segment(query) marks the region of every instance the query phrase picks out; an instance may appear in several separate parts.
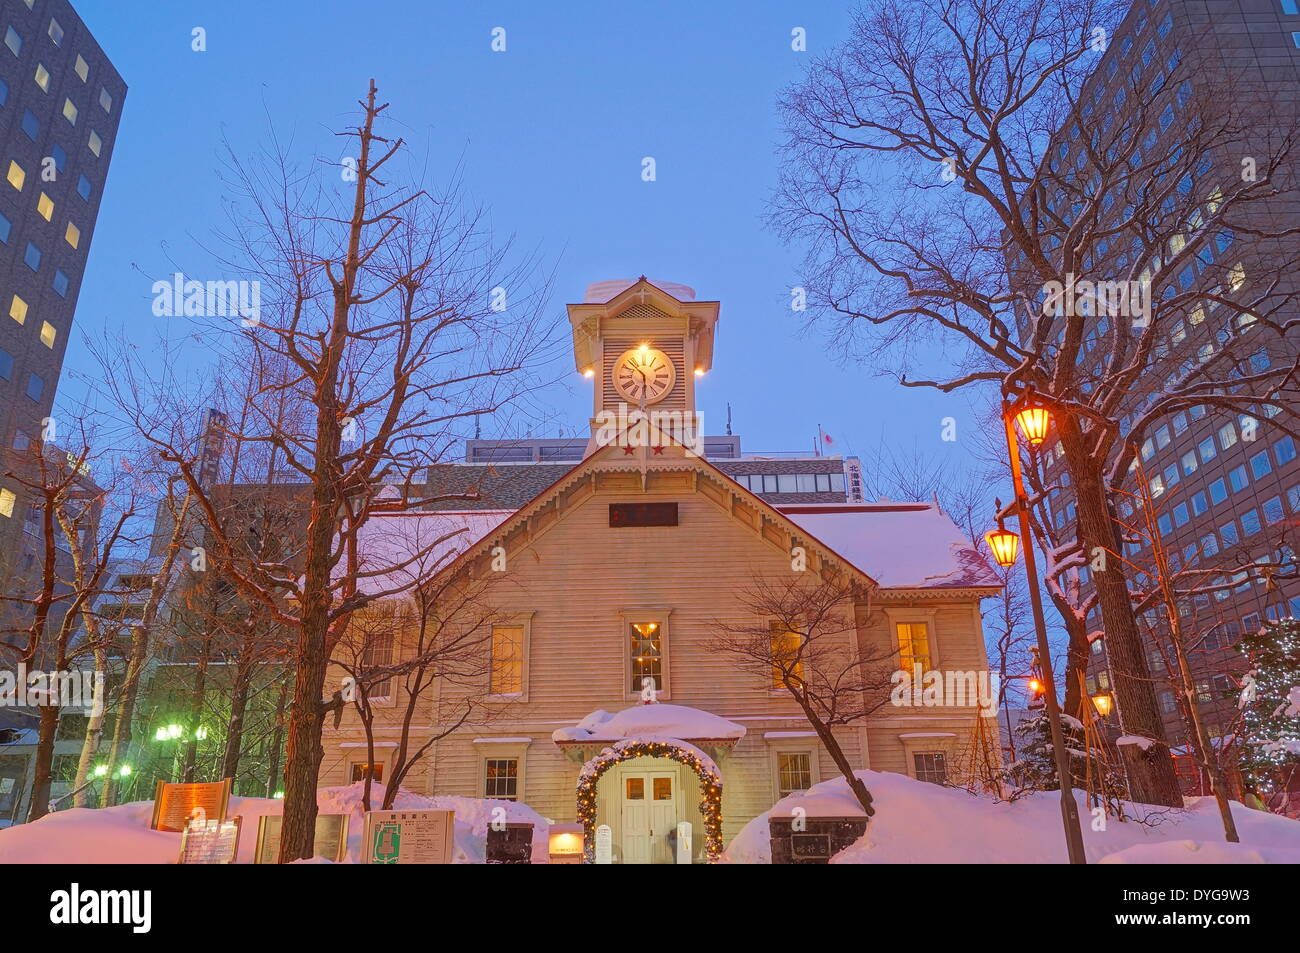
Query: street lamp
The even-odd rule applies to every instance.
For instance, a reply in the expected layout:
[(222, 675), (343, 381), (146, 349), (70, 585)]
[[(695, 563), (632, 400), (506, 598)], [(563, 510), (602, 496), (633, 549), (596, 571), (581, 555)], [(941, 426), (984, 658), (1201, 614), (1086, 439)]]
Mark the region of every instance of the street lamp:
[(1004, 568), (1009, 567), (1015, 563), (1017, 556), (1019, 537), (1016, 533), (1006, 530), (999, 517), (997, 530), (992, 530), (984, 535), (996, 562)]
[[(1086, 863), (1077, 803), (1073, 794), (1071, 772), (1061, 724), (1061, 713), (1052, 676), (1052, 666), (1030, 527), (1029, 506), (1022, 472), (1017, 425), (1032, 449), (1044, 443), (1050, 423), (1049, 409), (1030, 393), (1023, 396), (1019, 403), (1007, 403), (1002, 410), (1015, 496), (1014, 509), (1019, 521), (1019, 535), (1024, 541), (1025, 566), (1038, 646), (1037, 654), (1043, 676), (1040, 683), (1049, 723), (1053, 752), (1060, 785), (1062, 819), (1070, 864)], [(1009, 566), (1015, 557), (1015, 547), (1008, 545), (1005, 537), (1017, 535), (1004, 530), (1000, 522), (1005, 513), (999, 512), (999, 528), (985, 536), (995, 557), (1002, 565)], [(1002, 553), (993, 547), (995, 539)], [(1001, 561), (1009, 555), (1008, 562)]]
[(1109, 693), (1100, 693), (1091, 697), (1092, 701), (1099, 715), (1103, 718), (1107, 717), (1113, 709), (1113, 699)]

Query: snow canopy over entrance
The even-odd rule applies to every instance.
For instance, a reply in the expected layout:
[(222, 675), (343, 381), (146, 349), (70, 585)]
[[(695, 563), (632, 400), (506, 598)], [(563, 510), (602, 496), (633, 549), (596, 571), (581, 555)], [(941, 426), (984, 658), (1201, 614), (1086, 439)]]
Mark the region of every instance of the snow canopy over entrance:
[(617, 742), (626, 739), (678, 739), (689, 741), (725, 742), (733, 744), (745, 736), (746, 728), (710, 712), (679, 705), (651, 703), (633, 706), (615, 714), (602, 710), (593, 711), (575, 726), (557, 729), (552, 735), (553, 742), (561, 743)]

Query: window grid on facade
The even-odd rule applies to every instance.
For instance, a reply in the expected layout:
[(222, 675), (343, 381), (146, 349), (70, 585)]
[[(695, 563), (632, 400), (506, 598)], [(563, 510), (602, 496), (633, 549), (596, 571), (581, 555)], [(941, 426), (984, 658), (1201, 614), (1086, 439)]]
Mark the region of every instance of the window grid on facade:
[(486, 761), (484, 797), (514, 801), (518, 798), (518, 758), (493, 758)]

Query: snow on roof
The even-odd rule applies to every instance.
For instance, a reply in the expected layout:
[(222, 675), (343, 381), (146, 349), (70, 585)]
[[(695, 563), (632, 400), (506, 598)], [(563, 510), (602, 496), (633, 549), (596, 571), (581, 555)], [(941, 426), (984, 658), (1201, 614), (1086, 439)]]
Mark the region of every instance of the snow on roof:
[[(483, 510), (479, 511), (424, 511), (374, 516), (361, 527), (358, 537), (358, 548), (361, 571), (358, 575), (358, 588), (365, 593), (382, 593), (407, 590), (419, 582), (430, 578), (483, 538), (513, 514), (514, 510)], [(345, 572), (345, 563), (341, 561), (335, 573)]]
[(885, 588), (951, 588), (998, 587), (1002, 584), (993, 569), (953, 522), (938, 506), (926, 503), (881, 503), (873, 504), (795, 504), (775, 507), (783, 514)]
[(589, 741), (612, 742), (634, 737), (647, 738), (653, 737), (685, 740), (738, 740), (746, 734), (746, 728), (714, 714), (685, 706), (657, 703), (635, 705), (615, 714), (602, 710), (594, 711), (575, 726), (557, 729), (551, 736), (555, 742), (584, 742)]
[[(604, 303), (611, 300), (641, 279), (610, 279), (589, 284), (586, 289), (584, 303)], [(680, 301), (694, 301), (696, 296), (694, 289), (682, 284), (654, 279), (645, 279), (651, 284)]]

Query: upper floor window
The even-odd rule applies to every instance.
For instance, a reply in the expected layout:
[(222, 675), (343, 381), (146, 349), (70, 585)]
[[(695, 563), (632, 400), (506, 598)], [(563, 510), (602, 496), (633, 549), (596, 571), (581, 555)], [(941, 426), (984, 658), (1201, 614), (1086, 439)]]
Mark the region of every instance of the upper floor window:
[(70, 124), (75, 125), (77, 121), (78, 113), (77, 107), (72, 102), (70, 98), (66, 98), (62, 110), (62, 114)]
[(11, 25), (7, 29), (5, 37), (5, 44), (11, 51), (16, 56), (20, 55), (23, 43), (21, 36), (16, 31)]
[(12, 518), (16, 501), (16, 496), (13, 491), (3, 487), (0, 491), (0, 516), (8, 518)]
[(524, 641), (524, 626), (508, 625), (497, 625), (492, 627), (491, 650), (490, 693), (496, 695), (517, 695), (523, 693)]
[(87, 63), (79, 53), (75, 58), (74, 69), (77, 76), (81, 79), (83, 83), (87, 81), (89, 68)]
[(631, 678), (629, 692), (640, 692), (652, 687), (654, 691), (663, 691), (665, 684), (663, 627), (659, 621), (628, 621), (627, 628), (629, 643)]
[(905, 671), (911, 673), (918, 664), (924, 672), (931, 668), (931, 656), (928, 633), (928, 622), (901, 622), (896, 624), (896, 629), (900, 655), (900, 667)]
[(770, 649), (772, 664), (772, 690), (779, 690), (785, 687), (786, 676), (797, 682), (803, 680), (803, 663), (800, 654), (803, 638), (799, 632), (790, 630), (788, 626), (774, 620), (770, 622)]
[(57, 20), (52, 18), (49, 25), (48, 34), (50, 38), (56, 46), (61, 46), (65, 34), (64, 30)]
[(112, 113), (113, 98), (106, 88), (101, 87), (99, 98), (99, 103), (102, 109), (107, 113)]

